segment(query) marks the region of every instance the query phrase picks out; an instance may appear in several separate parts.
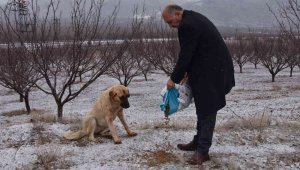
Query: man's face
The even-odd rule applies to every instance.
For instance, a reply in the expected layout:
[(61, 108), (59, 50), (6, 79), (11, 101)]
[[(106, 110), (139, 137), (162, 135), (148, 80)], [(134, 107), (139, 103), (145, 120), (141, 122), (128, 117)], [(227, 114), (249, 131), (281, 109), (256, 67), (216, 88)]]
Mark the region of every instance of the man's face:
[(167, 23), (170, 27), (174, 28), (178, 28), (180, 24), (181, 20), (180, 12), (175, 12), (175, 14), (174, 15), (170, 15), (167, 11), (164, 11), (163, 16), (163, 18), (166, 24)]

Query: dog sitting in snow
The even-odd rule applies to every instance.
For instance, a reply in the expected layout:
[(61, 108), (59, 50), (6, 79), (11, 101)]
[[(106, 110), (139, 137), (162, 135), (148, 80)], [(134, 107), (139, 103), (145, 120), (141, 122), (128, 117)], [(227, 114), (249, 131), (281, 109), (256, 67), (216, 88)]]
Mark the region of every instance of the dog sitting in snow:
[(130, 106), (128, 101), (128, 97), (130, 96), (128, 88), (122, 85), (114, 85), (103, 92), (99, 98), (94, 105), (91, 111), (83, 118), (82, 123), (82, 130), (76, 132), (68, 131), (64, 134), (64, 138), (72, 140), (79, 139), (85, 136), (88, 136), (88, 140), (95, 141), (94, 133), (99, 133), (102, 135), (107, 135), (107, 132), (109, 132), (113, 139), (115, 144), (120, 144), (121, 140), (117, 133), (116, 128), (113, 122), (117, 116), (123, 125), (129, 137), (130, 136), (136, 136), (137, 134), (129, 129), (128, 125), (124, 119), (123, 108), (129, 108)]

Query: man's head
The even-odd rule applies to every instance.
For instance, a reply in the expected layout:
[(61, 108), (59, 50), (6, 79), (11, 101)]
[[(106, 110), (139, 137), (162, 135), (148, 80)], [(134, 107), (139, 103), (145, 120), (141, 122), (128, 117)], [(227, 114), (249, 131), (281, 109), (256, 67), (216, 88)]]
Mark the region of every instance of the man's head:
[(162, 13), (162, 18), (164, 19), (165, 23), (167, 23), (170, 27), (174, 28), (178, 28), (181, 22), (182, 18), (183, 10), (180, 6), (176, 5), (167, 5), (164, 9)]

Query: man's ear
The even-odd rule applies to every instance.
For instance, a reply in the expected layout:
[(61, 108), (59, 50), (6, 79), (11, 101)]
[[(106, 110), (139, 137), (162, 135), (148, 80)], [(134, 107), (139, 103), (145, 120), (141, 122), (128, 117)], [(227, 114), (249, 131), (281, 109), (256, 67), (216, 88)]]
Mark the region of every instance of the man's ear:
[(175, 11), (174, 15), (175, 13), (175, 17), (176, 15), (177, 17), (181, 15), (181, 11)]

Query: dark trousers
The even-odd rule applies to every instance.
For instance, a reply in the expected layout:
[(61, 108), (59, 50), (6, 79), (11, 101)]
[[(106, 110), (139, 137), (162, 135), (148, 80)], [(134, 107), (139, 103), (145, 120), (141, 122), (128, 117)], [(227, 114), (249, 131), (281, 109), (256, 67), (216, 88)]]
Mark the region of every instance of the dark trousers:
[(202, 154), (208, 154), (210, 148), (212, 144), (212, 141), (214, 129), (215, 128), (216, 118), (217, 112), (213, 113), (207, 113), (199, 111), (200, 110), (199, 107), (202, 103), (199, 102), (197, 94), (195, 96), (194, 94), (194, 99), (196, 108), (197, 120), (197, 134), (194, 136), (193, 143), (197, 145), (197, 149), (196, 151)]
[(210, 146), (211, 148), (213, 135), (216, 119), (216, 117), (217, 113), (197, 113), (197, 133), (194, 137), (193, 142), (197, 145), (197, 149), (196, 151), (202, 154), (208, 154), (209, 150)]

